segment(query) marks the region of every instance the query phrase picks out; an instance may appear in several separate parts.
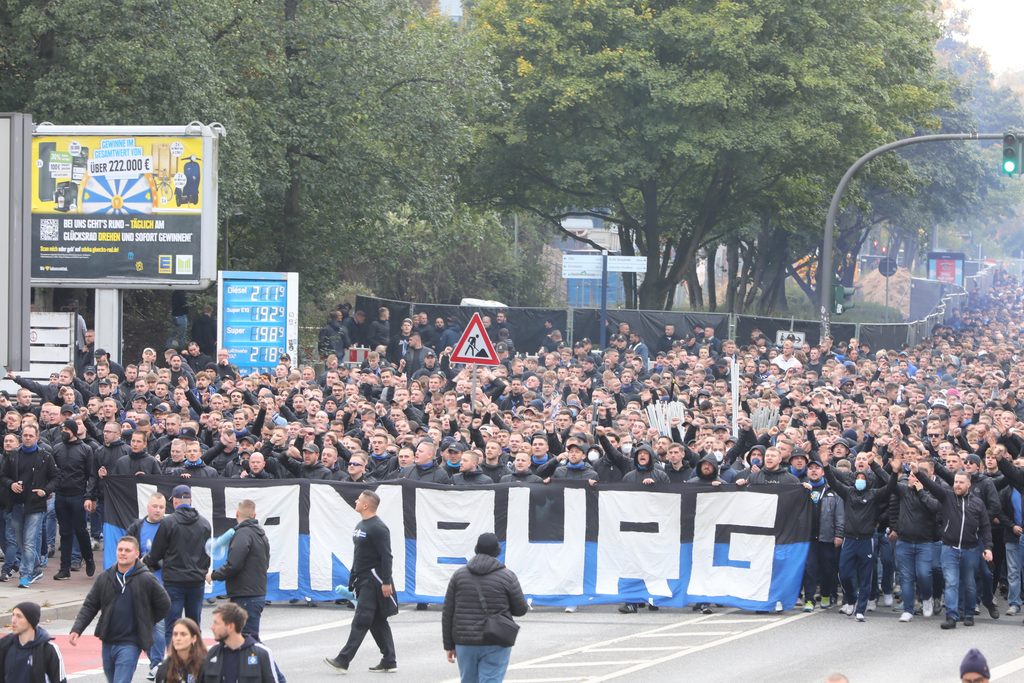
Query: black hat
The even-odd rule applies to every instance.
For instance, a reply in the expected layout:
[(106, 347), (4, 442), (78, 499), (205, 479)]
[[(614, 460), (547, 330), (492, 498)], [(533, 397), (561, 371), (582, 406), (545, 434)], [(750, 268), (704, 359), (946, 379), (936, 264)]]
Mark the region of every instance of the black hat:
[(582, 452), (585, 451), (583, 447), (578, 441), (574, 441), (566, 445), (566, 452), (570, 449), (574, 448)]
[(33, 602), (26, 601), (15, 605), (13, 609), (19, 610), (33, 629), (37, 628), (41, 618), (41, 609), (39, 605)]
[(95, 357), (99, 357), (104, 355), (108, 355), (107, 351), (101, 348), (97, 348), (94, 353)]
[(70, 413), (74, 414), (78, 412), (78, 408), (76, 404), (66, 404), (61, 407), (61, 413)]
[(493, 533), (488, 532), (480, 535), (476, 544), (474, 551), (477, 554), (481, 554), (488, 555), (492, 557), (498, 557), (501, 550), (497, 536)]
[(83, 368), (83, 373), (86, 374), (91, 373), (95, 374), (97, 370), (95, 365), (88, 365)]
[(75, 420), (71, 419), (66, 419), (62, 424), (62, 428), (68, 430), (77, 436), (78, 430), (78, 424)]
[(312, 442), (304, 443), (302, 450), (305, 451), (314, 452), (318, 454), (320, 453), (320, 450), (316, 443)]
[(159, 403), (153, 410), (154, 413), (167, 413), (171, 412), (170, 406), (166, 403)]
[(172, 491), (171, 499), (184, 499), (191, 500), (192, 496), (190, 487), (186, 485), (177, 485)]
[(101, 386), (112, 386), (112, 382), (107, 378), (106, 378), (99, 380), (98, 385)]
[(960, 675), (962, 679), (966, 674), (971, 673), (979, 674), (986, 679), (990, 678), (990, 672), (987, 660), (983, 654), (977, 648), (972, 648), (967, 652), (960, 665)]
[(182, 427), (179, 431), (178, 438), (183, 440), (194, 441), (198, 440), (198, 436), (195, 429), (190, 427)]
[(257, 438), (251, 434), (242, 434), (238, 439), (239, 442), (246, 441), (251, 442), (249, 443), (256, 444)]

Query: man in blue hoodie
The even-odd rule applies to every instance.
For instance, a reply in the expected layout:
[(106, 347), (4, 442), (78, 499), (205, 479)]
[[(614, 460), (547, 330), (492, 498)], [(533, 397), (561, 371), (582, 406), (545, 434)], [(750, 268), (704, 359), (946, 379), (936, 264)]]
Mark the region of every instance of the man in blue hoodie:
[(4, 683), (66, 683), (66, 676), (62, 656), (52, 637), (46, 630), (39, 627), (41, 612), (40, 606), (32, 602), (23, 602), (12, 608), (11, 625), (12, 634), (0, 640), (0, 680)]

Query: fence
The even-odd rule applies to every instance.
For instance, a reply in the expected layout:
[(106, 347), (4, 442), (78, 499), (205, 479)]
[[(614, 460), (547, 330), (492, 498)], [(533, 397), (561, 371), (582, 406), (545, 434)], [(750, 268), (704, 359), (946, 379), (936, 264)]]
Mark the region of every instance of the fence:
[[(364, 311), (368, 320), (376, 320), (378, 308), (385, 307), (390, 311), (391, 334), (399, 334), (402, 321), (417, 313), (426, 312), (432, 324), (435, 319), (451, 317), (463, 328), (474, 312), (492, 316), (500, 310), (506, 314), (518, 352), (534, 353), (542, 346), (547, 334), (545, 323), (550, 320), (554, 329), (561, 330), (567, 343), (586, 338), (597, 340), (600, 335), (600, 310), (593, 308), (542, 308), (520, 307), (496, 308), (417, 303), (361, 296), (356, 297), (355, 309)], [(838, 340), (857, 339), (874, 350), (913, 346), (929, 336), (937, 324), (951, 322), (967, 303), (968, 293), (984, 294), (991, 290), (995, 268), (991, 267), (965, 279), (967, 289), (934, 281), (915, 279), (914, 286), (919, 286), (930, 305), (917, 321), (899, 323), (850, 323), (832, 321), (832, 336)], [(614, 332), (620, 323), (626, 323), (651, 345), (663, 334), (665, 324), (673, 324), (678, 335), (698, 327), (713, 327), (719, 339), (734, 338), (742, 345), (750, 340), (752, 331), (759, 330), (772, 341), (778, 331), (791, 331), (803, 333), (807, 342), (813, 345), (820, 342), (820, 321), (724, 313), (613, 309), (607, 311), (609, 332)], [(302, 344), (302, 356), (307, 361), (317, 358), (315, 343), (315, 328), (303, 328), (312, 342)]]

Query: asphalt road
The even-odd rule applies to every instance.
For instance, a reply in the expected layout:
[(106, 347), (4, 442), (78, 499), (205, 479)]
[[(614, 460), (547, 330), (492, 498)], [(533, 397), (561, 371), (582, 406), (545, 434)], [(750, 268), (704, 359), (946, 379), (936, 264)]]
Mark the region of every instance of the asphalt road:
[[(831, 611), (806, 614), (795, 610), (781, 614), (757, 615), (722, 609), (708, 616), (673, 609), (620, 616), (614, 606), (588, 606), (571, 615), (552, 608), (537, 608), (524, 617), (507, 682), (602, 681), (610, 680), (791, 683), (823, 681), (833, 671), (845, 673), (853, 683), (957, 681), (961, 656), (971, 647), (979, 647), (989, 659), (994, 681), (1024, 681), (1024, 626), (1019, 618), (978, 617), (976, 627), (941, 632), (939, 618), (917, 618), (909, 624), (897, 623), (898, 613), (887, 610), (869, 614), (865, 624)], [(352, 611), (331, 604), (315, 607), (272, 605), (263, 613), (264, 637), (290, 682), (332, 681), (343, 677), (323, 663), (323, 657), (335, 655), (347, 634)], [(384, 678), (391, 681), (457, 681), (457, 667), (446, 662), (440, 640), (440, 608), (420, 613), (407, 606), (391, 621), (398, 651), (399, 671)], [(381, 676), (365, 671), (380, 658), (369, 635), (350, 669), (347, 678), (378, 680)], [(68, 679), (92, 683), (104, 681), (97, 659), (93, 669), (78, 656), (77, 672)], [(46, 625), (55, 634), (67, 634), (70, 621), (57, 621)], [(144, 659), (135, 680), (145, 680)], [(204, 630), (208, 635), (209, 607), (204, 614)]]

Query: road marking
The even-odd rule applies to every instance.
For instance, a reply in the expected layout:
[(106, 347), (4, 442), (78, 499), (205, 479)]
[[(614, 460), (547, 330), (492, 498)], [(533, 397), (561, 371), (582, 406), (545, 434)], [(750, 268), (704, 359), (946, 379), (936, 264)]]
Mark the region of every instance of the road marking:
[(593, 666), (614, 666), (622, 664), (640, 664), (647, 660), (623, 660), (601, 661), (589, 660), (587, 661), (576, 661), (568, 663), (564, 662), (550, 662), (526, 665), (518, 665), (518, 669), (562, 668), (570, 667)]
[(601, 652), (633, 652), (656, 651), (678, 651), (681, 646), (656, 646), (652, 647), (602, 647), (595, 650), (587, 651), (592, 653)]
[(586, 677), (555, 677), (553, 678), (542, 678), (520, 679), (505, 679), (505, 683), (556, 683), (563, 682), (586, 681)]
[(991, 669), (991, 680), (994, 681), (1006, 678), (1010, 675), (1024, 669), (1024, 657), (1020, 657), (1012, 660)]
[(661, 633), (642, 634), (637, 637), (643, 638), (681, 637), (717, 636), (731, 635), (742, 631), (730, 630), (728, 631), (688, 631), (684, 632), (672, 631)]
[(602, 676), (588, 679), (588, 683), (599, 683), (635, 673), (639, 671), (659, 665), (672, 660), (748, 637), (753, 636), (813, 615), (815, 613), (799, 613), (750, 630), (745, 631), (711, 642), (686, 648), (686, 649), (663, 657), (645, 662), (625, 669)]

